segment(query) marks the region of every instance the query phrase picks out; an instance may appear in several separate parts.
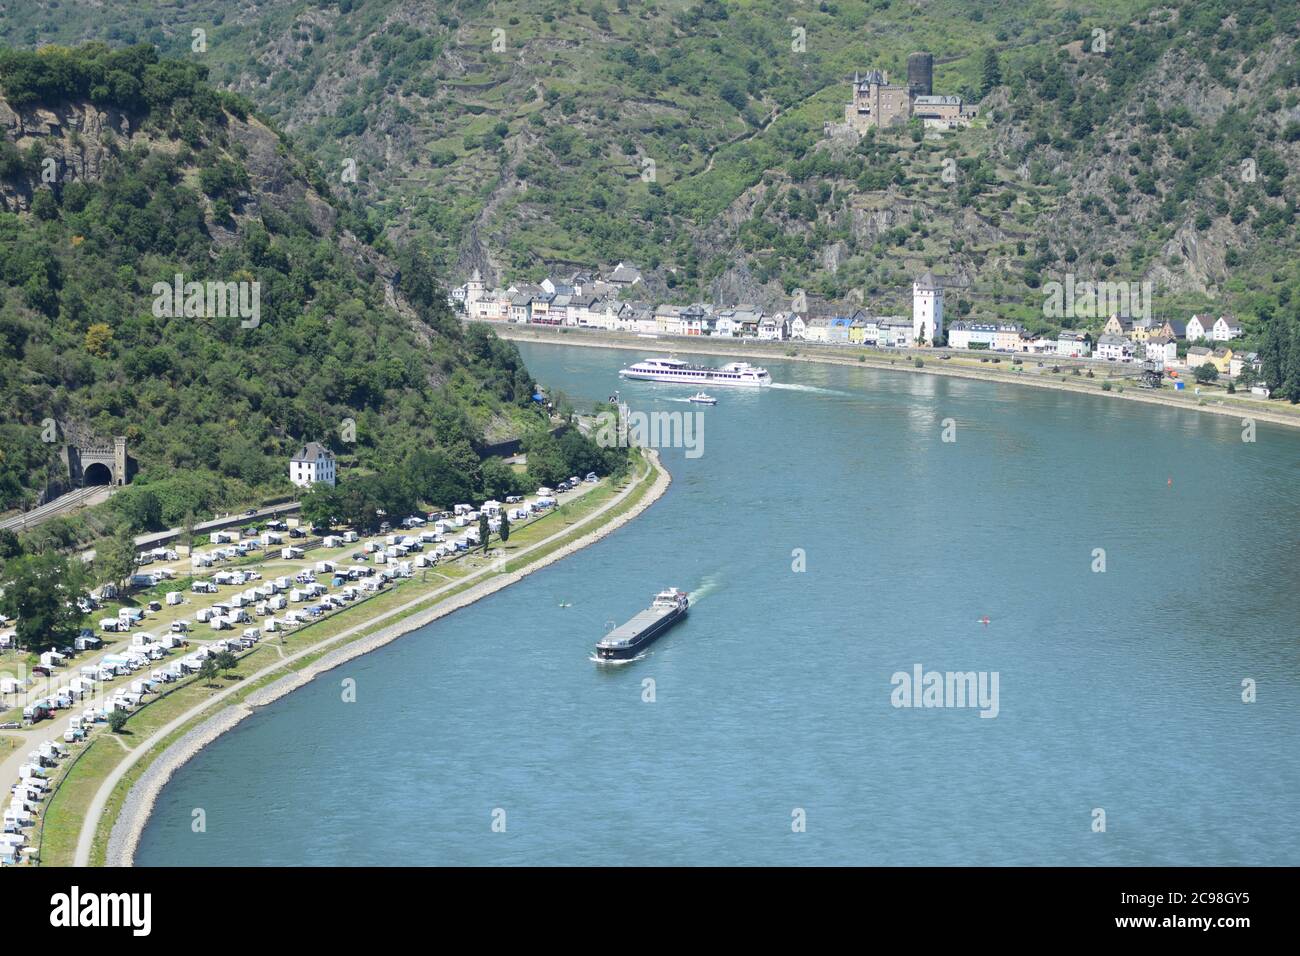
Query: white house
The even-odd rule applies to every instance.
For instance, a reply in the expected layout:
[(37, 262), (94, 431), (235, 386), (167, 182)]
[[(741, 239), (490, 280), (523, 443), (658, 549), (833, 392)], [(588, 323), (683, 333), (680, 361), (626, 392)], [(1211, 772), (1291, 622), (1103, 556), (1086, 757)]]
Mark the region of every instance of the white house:
[(923, 342), (927, 345), (932, 345), (936, 339), (941, 339), (943, 332), (943, 288), (929, 271), (913, 283), (913, 301), (912, 340), (917, 343)]
[(1089, 356), (1091, 352), (1091, 343), (1086, 333), (1078, 331), (1062, 330), (1056, 339), (1056, 354), (1066, 357), (1080, 358)]
[(766, 316), (760, 320), (758, 328), (757, 338), (761, 340), (778, 341), (784, 340), (787, 336), (788, 325), (785, 313), (777, 313), (773, 315)]
[(1109, 334), (1103, 334), (1098, 340), (1096, 354), (1099, 359), (1118, 361), (1133, 357), (1133, 344), (1127, 337)]
[(294, 484), (303, 487), (310, 487), (313, 483), (322, 482), (334, 487), (336, 481), (336, 463), (333, 452), (316, 442), (309, 442), (291, 459), (289, 477)]
[(1146, 359), (1165, 365), (1171, 365), (1177, 361), (1177, 350), (1176, 341), (1168, 336), (1159, 335), (1147, 340), (1146, 344)]
[(995, 343), (999, 328), (998, 324), (967, 321), (956, 321), (950, 326), (948, 332), (948, 345), (953, 348), (961, 349), (980, 348), (993, 348)]
[(804, 331), (803, 338), (810, 342), (828, 342), (831, 325), (833, 321), (833, 315), (810, 316), (804, 323)]
[(1234, 317), (1230, 316), (1220, 316), (1213, 325), (1210, 337), (1215, 341), (1229, 341), (1244, 334), (1244, 331), (1239, 321)]
[(806, 317), (797, 313), (793, 313), (790, 317), (788, 325), (788, 335), (791, 340), (804, 340), (806, 337)]
[(736, 310), (728, 308), (723, 308), (714, 313), (714, 326), (713, 335), (719, 337), (733, 337), (739, 333), (739, 324), (736, 319)]
[(637, 334), (648, 335), (655, 334), (658, 330), (657, 318), (655, 312), (647, 306), (633, 304), (626, 307), (619, 317), (619, 326)]
[[(1194, 315), (1187, 321), (1185, 339), (1189, 342), (1199, 341), (1208, 337), (1207, 324), (1209, 321), (1208, 317), (1202, 317), (1198, 315)], [(1208, 327), (1212, 328), (1214, 324), (1210, 323)]]

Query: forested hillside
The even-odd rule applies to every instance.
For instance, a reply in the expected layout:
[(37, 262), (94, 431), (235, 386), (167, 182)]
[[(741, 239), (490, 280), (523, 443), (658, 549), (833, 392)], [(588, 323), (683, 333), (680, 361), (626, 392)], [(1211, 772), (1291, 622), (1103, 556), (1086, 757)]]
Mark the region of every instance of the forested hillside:
[[(904, 305), (908, 278), (928, 268), (949, 280), (954, 315), (1009, 318), (1044, 327), (1041, 285), (1069, 273), (1095, 281), (1152, 281), (1158, 312), (1177, 318), (1199, 309), (1237, 312), (1261, 347), (1276, 315), (1275, 350), (1291, 350), (1300, 306), (1296, 204), (1300, 158), (1300, 19), (1284, 0), (1110, 0), (990, 4), (976, 0), (842, 0), (815, 4), (786, 0), (522, 0), (506, 5), (476, 0), (257, 0), (234, 7), (219, 0), (105, 0), (108, 20), (80, 5), (38, 0), (0, 19), (0, 36), (19, 46), (103, 37), (117, 43), (144, 41), (210, 68), (214, 83), (246, 96), (315, 156), (371, 234), (425, 239), (437, 270), (460, 277), (479, 266), (491, 281), (632, 260), (647, 271), (649, 295), (784, 305), (795, 288), (888, 313)], [(959, 94), (981, 107), (975, 128), (943, 135), (908, 126), (856, 140), (826, 135), (824, 125), (840, 119), (854, 72), (879, 67), (899, 78), (913, 49), (935, 54), (935, 92)]]
[[(207, 86), (204, 66), (159, 58), (153, 48), (92, 45), (73, 50), (0, 51), (0, 385), (0, 508), (28, 502), (63, 471), (42, 422), (104, 436), (125, 434), (140, 468), (131, 488), (114, 499), (125, 509), (149, 492), (137, 526), (175, 523), (190, 514), (293, 489), (287, 483), (288, 456), (304, 441), (319, 441), (337, 450), (345, 470), (380, 469), (416, 451), (439, 450), (442, 464), (478, 480), (476, 446), (546, 422), (530, 401), (534, 388), (513, 346), (483, 331), (463, 333), (423, 252), (401, 251), (390, 258), (355, 235), (350, 214), (338, 210), (318, 171), (251, 114), (244, 99)], [(159, 315), (154, 283), (172, 284), (177, 273), (186, 281), (258, 284), (260, 310), (255, 319), (203, 311)]]

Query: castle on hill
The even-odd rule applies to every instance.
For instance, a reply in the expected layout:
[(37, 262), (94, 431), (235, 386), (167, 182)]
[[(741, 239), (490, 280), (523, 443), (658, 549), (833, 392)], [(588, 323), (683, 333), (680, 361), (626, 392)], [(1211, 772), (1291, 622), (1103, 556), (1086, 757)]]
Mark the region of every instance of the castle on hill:
[(926, 52), (918, 52), (908, 55), (906, 84), (890, 84), (887, 71), (871, 70), (864, 74), (855, 74), (852, 86), (852, 101), (845, 106), (844, 118), (847, 126), (860, 134), (871, 128), (902, 125), (914, 118), (919, 118), (927, 128), (950, 129), (968, 126), (977, 114), (977, 107), (965, 105), (960, 96), (933, 94), (933, 54)]

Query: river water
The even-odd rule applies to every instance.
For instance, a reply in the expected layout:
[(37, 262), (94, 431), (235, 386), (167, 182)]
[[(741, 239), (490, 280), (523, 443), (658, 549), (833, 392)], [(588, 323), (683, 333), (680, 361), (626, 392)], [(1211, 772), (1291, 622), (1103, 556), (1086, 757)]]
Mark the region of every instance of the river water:
[[(634, 353), (521, 343), (534, 377), (589, 406), (619, 387), (634, 410), (701, 413), (703, 453), (664, 450), (674, 484), (658, 503), (619, 532), (489, 598), (340, 668), (249, 718), (180, 770), (162, 793), (136, 858), (148, 864), (1300, 864), (1300, 591), (1299, 432), (1265, 425), (1246, 443), (1239, 420), (1018, 386), (865, 369), (772, 363), (776, 387), (758, 392), (718, 390), (719, 405), (701, 410), (682, 401), (694, 389), (618, 382), (617, 371)], [(692, 592), (692, 611), (640, 661), (616, 668), (589, 660), (594, 641), (668, 585)], [(901, 707), (901, 678), (926, 671), (972, 673), (985, 682), (984, 706)], [(356, 679), (356, 703), (343, 702), (342, 679)], [(206, 832), (192, 832), (194, 809), (204, 809)]]

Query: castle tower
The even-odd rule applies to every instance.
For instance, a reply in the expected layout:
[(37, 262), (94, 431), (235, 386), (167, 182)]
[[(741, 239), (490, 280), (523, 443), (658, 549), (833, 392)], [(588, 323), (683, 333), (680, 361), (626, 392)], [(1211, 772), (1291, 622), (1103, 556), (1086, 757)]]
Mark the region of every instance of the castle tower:
[(485, 293), (485, 286), (480, 272), (476, 267), (466, 285), (466, 291), (464, 304), (467, 313), (472, 305), (482, 299)]
[(933, 345), (936, 340), (942, 340), (943, 304), (943, 289), (931, 272), (927, 272), (913, 283), (913, 339), (918, 344)]
[(114, 444), (114, 483), (118, 485), (126, 485), (129, 480), (128, 469), (127, 438), (123, 436), (115, 436), (113, 440)]
[(926, 52), (914, 52), (907, 57), (907, 85), (912, 96), (930, 96), (933, 92), (933, 54)]

